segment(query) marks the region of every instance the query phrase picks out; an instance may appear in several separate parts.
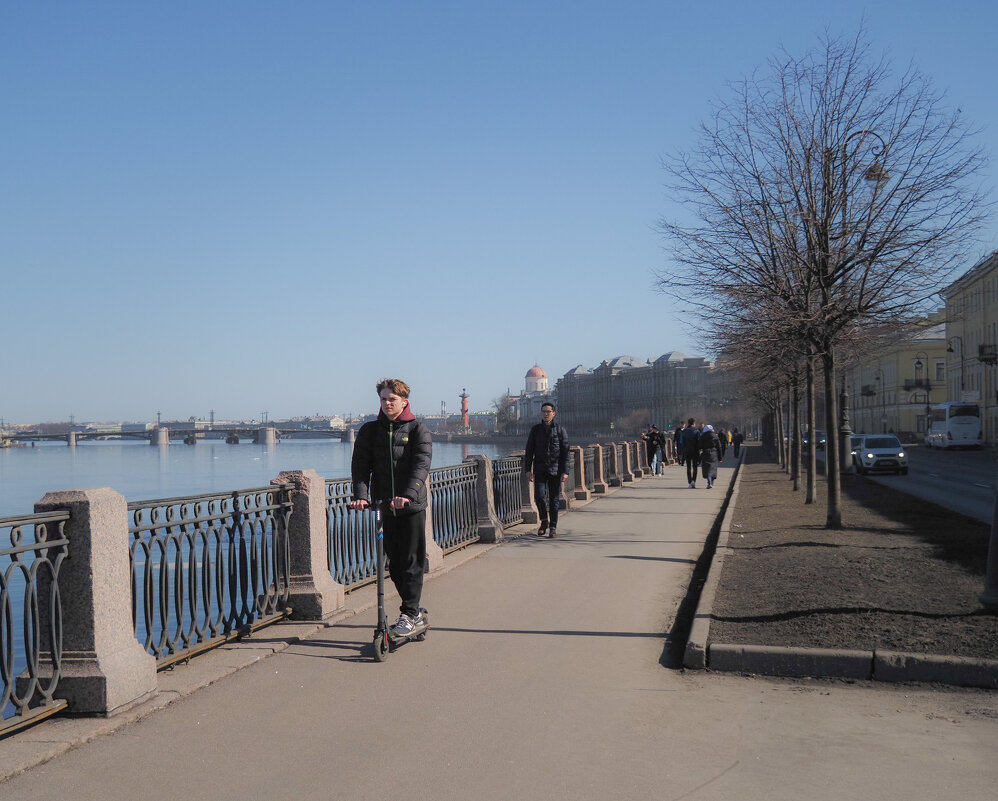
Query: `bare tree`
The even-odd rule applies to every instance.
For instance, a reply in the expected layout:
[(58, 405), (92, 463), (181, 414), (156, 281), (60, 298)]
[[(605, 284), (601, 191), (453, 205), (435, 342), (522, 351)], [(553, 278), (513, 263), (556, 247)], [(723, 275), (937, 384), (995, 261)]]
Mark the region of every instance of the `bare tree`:
[[(986, 160), (957, 112), (948, 111), (929, 81), (912, 66), (896, 74), (887, 60), (873, 57), (863, 30), (848, 39), (823, 38), (816, 48), (799, 57), (783, 52), (770, 61), (767, 69), (732, 86), (732, 99), (716, 104), (712, 121), (702, 125), (696, 149), (665, 161), (673, 191), (695, 215), (696, 224), (661, 221), (661, 229), (671, 242), (673, 264), (659, 276), (663, 290), (683, 293), (692, 285), (718, 287), (738, 297), (743, 313), (756, 309), (766, 323), (777, 321), (777, 331), (804, 341), (823, 368), (827, 465), (839, 465), (835, 350), (847, 332), (897, 324), (919, 315), (964, 258), (989, 207), (975, 179)], [(828, 469), (828, 527), (841, 527), (839, 470)]]

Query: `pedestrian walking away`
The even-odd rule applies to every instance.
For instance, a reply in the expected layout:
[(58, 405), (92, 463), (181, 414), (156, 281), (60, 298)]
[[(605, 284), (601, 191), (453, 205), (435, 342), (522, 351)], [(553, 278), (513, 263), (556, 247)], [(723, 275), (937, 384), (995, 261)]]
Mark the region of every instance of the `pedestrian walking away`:
[(534, 487), (534, 499), (537, 506), (539, 521), (538, 536), (557, 537), (559, 500), (562, 496), (563, 486), (568, 477), (568, 440), (564, 428), (554, 422), (556, 409), (553, 403), (545, 402), (541, 408), (542, 421), (534, 425), (529, 432), (523, 459), (523, 468)]
[(685, 422), (673, 432), (673, 437), (674, 449), (678, 463), (681, 467), (685, 462), (685, 460), (682, 443), (682, 436), (686, 426)]
[(734, 451), (733, 451), (736, 461), (739, 457), (742, 444), (744, 440), (744, 436), (735, 428), (731, 436), (731, 440)]
[(707, 483), (707, 489), (711, 489), (716, 481), (718, 466), (721, 456), (721, 446), (718, 434), (714, 431), (713, 426), (708, 424), (704, 426), (698, 441), (699, 455), (703, 476)]
[(364, 424), (358, 432), (353, 452), (351, 468), (354, 493), (350, 508), (363, 511), (375, 505), (380, 511), (389, 575), (401, 599), (399, 619), (390, 629), (395, 638), (411, 637), (427, 627), (425, 616), (420, 605), (426, 561), (426, 511), (428, 503), (427, 481), (432, 457), (432, 442), (430, 432), (412, 413), (409, 402), (410, 388), (403, 380), (390, 378), (378, 383), (376, 388), (380, 401), (380, 410), (376, 420)]
[(695, 418), (691, 417), (681, 432), (681, 448), (687, 468), (687, 477), (690, 488), (696, 488), (697, 471), (699, 463), (699, 432), (695, 425)]

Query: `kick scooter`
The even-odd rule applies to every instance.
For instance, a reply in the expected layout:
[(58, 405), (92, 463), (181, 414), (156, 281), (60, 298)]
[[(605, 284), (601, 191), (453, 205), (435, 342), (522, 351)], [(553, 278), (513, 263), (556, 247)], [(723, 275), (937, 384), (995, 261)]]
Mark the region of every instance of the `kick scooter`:
[(421, 612), (426, 623), (423, 627), (406, 636), (398, 637), (392, 633), (388, 624), (385, 606), (385, 568), (384, 535), (381, 519), (381, 510), (376, 511), (376, 530), (375, 534), (377, 563), (377, 596), (378, 620), (373, 642), (374, 662), (384, 662), (390, 654), (393, 647), (410, 640), (423, 641), (429, 628), (427, 611), (421, 608)]

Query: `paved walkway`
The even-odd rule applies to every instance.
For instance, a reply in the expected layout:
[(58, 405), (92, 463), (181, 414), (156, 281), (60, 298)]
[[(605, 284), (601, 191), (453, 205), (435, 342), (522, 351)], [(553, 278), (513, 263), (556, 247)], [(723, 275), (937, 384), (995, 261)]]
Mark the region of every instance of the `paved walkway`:
[(432, 799), (436, 801), (699, 799), (754, 801), (874, 798), (878, 801), (990, 797), (998, 783), (998, 706), (993, 692), (908, 685), (769, 679), (668, 669), (661, 664), (670, 627), (734, 471), (723, 468), (715, 490), (689, 490), (682, 469), (673, 467), (662, 477), (645, 478), (565, 516), (556, 541), (525, 534), (496, 547), (477, 546), (456, 555), (426, 585), (424, 598), (433, 625), (426, 642), (403, 645), (385, 664), (373, 664), (368, 651), (375, 620), (372, 590), (351, 595), (351, 607), (333, 626), (272, 626), (238, 647), (221, 649), (164, 675), (158, 711), (151, 704), (120, 721), (51, 721), (0, 743), (0, 767), (31, 763), (32, 753), (88, 738), (93, 740), (11, 778), (0, 787), (3, 800), (259, 799)]

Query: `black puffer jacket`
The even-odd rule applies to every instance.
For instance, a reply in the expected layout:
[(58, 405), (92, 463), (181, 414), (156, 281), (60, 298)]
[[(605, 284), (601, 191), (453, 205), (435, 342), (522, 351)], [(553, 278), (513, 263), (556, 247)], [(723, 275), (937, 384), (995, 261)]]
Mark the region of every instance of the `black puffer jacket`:
[(566, 431), (556, 423), (549, 425), (542, 422), (534, 425), (529, 433), (523, 460), (523, 472), (530, 472), (532, 467), (535, 476), (568, 474), (568, 443)]
[(376, 420), (364, 424), (359, 430), (353, 452), (351, 469), (355, 500), (387, 501), (396, 496), (410, 498), (410, 503), (404, 508), (411, 513), (426, 510), (428, 501), (427, 482), (432, 456), (432, 441), (428, 429), (413, 416), (408, 405), (394, 422), (381, 412)]

